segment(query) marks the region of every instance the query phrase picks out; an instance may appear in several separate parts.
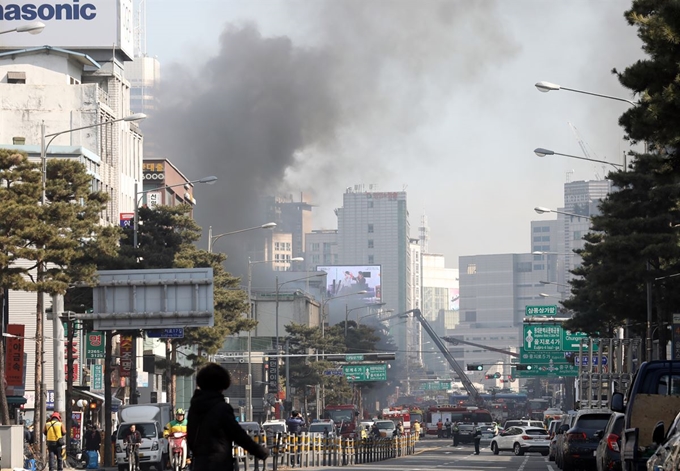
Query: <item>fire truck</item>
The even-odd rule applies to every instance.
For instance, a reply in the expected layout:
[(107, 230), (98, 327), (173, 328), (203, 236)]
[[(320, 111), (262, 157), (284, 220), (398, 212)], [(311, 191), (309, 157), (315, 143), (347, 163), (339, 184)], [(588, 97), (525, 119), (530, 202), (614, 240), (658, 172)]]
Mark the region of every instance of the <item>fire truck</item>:
[(397, 426), (400, 421), (404, 427), (404, 433), (409, 436), (411, 429), (411, 417), (409, 409), (393, 408), (388, 409), (384, 410), (382, 414), (384, 420), (392, 420)]
[(328, 404), (324, 410), (324, 418), (332, 420), (335, 424), (337, 434), (346, 437), (353, 437), (355, 433), (359, 414), (359, 410), (357, 406), (353, 404), (338, 404), (340, 405)]

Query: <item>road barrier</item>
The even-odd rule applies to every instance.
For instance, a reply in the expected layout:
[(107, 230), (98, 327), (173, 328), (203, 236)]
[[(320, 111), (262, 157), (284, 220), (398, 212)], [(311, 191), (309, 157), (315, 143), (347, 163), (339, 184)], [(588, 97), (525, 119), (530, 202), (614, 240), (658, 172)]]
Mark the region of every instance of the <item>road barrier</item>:
[(311, 435), (307, 433), (266, 435), (250, 433), (251, 437), (257, 442), (267, 446), (271, 455), (267, 460), (260, 460), (248, 454), (240, 447), (234, 446), (234, 457), (239, 463), (239, 469), (257, 471), (276, 470), (280, 467), (293, 468), (344, 466), (374, 462), (413, 454), (417, 437), (413, 434), (389, 438), (373, 438), (361, 439), (327, 436), (316, 434)]

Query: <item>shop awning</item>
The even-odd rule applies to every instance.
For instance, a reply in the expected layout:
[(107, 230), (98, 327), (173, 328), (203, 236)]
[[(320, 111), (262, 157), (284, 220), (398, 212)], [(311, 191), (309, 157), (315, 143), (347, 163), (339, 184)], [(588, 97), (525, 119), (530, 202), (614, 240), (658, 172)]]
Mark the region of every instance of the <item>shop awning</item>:
[(21, 396), (7, 396), (7, 399), (8, 405), (22, 405), (26, 403), (27, 401), (25, 397)]
[[(86, 398), (99, 400), (100, 401), (105, 402), (105, 397), (99, 394), (93, 393), (93, 392), (80, 389), (73, 389), (73, 393), (76, 395), (81, 395)], [(111, 402), (112, 406), (119, 406), (123, 404), (121, 400), (115, 397), (111, 397)]]

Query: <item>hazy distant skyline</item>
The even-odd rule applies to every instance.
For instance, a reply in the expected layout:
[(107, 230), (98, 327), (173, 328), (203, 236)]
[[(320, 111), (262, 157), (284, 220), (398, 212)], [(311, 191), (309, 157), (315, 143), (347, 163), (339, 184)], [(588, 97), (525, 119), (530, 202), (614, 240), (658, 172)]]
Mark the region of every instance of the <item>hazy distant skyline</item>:
[(563, 91), (540, 94), (533, 83), (544, 80), (575, 88), (630, 98), (610, 70), (625, 68), (643, 55), (635, 31), (622, 17), (630, 1), (378, 1), (374, 0), (264, 1), (199, 0), (189, 3), (176, 0), (147, 0), (147, 54), (159, 58), (163, 88), (161, 113), (149, 120), (147, 132), (165, 144), (166, 156), (191, 179), (213, 174), (221, 178), (217, 185), (196, 188), (197, 220), (205, 229), (211, 224), (218, 233), (265, 222), (253, 219), (251, 200), (259, 193), (313, 194), (315, 229), (336, 228), (334, 208), (341, 206), (344, 189), (359, 183), (377, 184), (381, 191), (407, 191), (412, 234), (416, 238), (421, 214), (427, 214), (431, 231), (430, 252), (445, 254), (448, 267), (457, 268), (459, 255), (530, 252), (530, 220), (553, 218), (535, 214), (534, 206), (561, 207), (567, 172), (573, 181), (603, 178), (603, 166), (561, 157), (536, 158), (533, 148), (544, 147), (568, 154), (583, 155), (567, 123), (572, 122), (597, 159), (620, 162), (627, 146), (616, 120), (628, 104)]

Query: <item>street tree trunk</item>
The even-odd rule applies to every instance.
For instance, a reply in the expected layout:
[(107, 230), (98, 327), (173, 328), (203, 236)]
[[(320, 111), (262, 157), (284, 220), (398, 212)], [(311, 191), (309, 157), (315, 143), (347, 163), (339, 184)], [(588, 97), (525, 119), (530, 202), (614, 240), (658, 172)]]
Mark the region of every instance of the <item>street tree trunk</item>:
[[(43, 371), (43, 355), (44, 343), (43, 332), (44, 328), (43, 324), (44, 320), (44, 292), (40, 291), (37, 293), (36, 314), (35, 355), (35, 369), (34, 420), (34, 427), (36, 440), (39, 445), (40, 456), (45, 458), (45, 441), (42, 431), (47, 419), (42, 415), (46, 405), (45, 402), (44, 392), (42, 388), (43, 379), (42, 375)], [(43, 270), (42, 263), (38, 263), (38, 281), (42, 281), (43, 277)]]
[[(72, 409), (73, 383), (74, 379), (73, 374), (74, 359), (73, 354), (73, 345), (75, 333), (75, 321), (70, 319), (67, 321), (67, 363), (65, 403), (65, 419), (67, 440), (66, 441), (68, 447), (71, 443), (72, 419)], [(84, 409), (81, 421), (85, 419), (85, 411), (88, 409)]]

